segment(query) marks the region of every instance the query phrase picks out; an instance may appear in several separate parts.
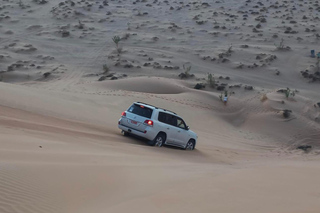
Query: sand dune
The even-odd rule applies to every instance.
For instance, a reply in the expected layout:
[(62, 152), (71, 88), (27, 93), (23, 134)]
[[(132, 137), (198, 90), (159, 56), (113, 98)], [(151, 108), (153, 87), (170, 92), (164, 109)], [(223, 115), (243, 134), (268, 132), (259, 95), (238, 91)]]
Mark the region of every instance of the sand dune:
[(170, 79), (155, 78), (151, 77), (147, 78), (143, 77), (139, 77), (135, 78), (125, 79), (122, 80), (99, 83), (98, 87), (101, 88), (100, 87), (111, 90), (123, 90), (144, 93), (166, 94), (177, 94), (185, 92), (189, 90), (188, 88), (184, 88), (183, 86), (176, 85), (176, 82), (172, 81), (170, 83)]

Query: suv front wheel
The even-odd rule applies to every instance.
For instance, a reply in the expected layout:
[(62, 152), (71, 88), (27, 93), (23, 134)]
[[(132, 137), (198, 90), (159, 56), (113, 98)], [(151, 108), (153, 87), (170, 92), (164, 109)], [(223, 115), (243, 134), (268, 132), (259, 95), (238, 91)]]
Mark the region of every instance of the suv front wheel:
[(193, 150), (195, 146), (195, 141), (192, 139), (190, 139), (186, 145), (185, 149), (188, 150)]
[(160, 147), (164, 144), (166, 138), (165, 135), (166, 134), (160, 133), (155, 137), (156, 138), (152, 141), (151, 141), (150, 145)]

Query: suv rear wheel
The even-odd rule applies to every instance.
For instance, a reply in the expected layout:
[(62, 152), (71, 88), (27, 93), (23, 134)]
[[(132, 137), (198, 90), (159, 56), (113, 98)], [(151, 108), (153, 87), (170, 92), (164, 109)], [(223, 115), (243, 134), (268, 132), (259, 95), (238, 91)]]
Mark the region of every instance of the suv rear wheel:
[(154, 146), (160, 147), (164, 144), (165, 140), (166, 139), (165, 134), (161, 133), (159, 133), (155, 138), (152, 142), (151, 140), (151, 145)]
[(195, 145), (195, 141), (192, 139), (190, 139), (187, 144), (185, 148), (187, 150), (193, 150)]
[(123, 130), (122, 129), (121, 134), (124, 136), (129, 136), (131, 134), (127, 132)]

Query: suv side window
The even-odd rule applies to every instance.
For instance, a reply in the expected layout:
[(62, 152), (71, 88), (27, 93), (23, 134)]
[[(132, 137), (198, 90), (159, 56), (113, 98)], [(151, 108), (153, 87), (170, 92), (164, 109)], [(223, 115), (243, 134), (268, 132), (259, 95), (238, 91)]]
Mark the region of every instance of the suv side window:
[(176, 126), (177, 126), (177, 117), (172, 115), (168, 114), (170, 116), (171, 124), (171, 125)]
[(158, 119), (160, 122), (175, 126), (176, 126), (177, 122), (177, 120), (176, 116), (173, 116), (173, 115), (162, 112), (159, 112)]
[(162, 112), (159, 112), (158, 119), (160, 122), (165, 123), (166, 123), (166, 114)]
[(177, 127), (184, 129), (186, 129), (186, 125), (184, 121), (180, 118), (177, 117)]

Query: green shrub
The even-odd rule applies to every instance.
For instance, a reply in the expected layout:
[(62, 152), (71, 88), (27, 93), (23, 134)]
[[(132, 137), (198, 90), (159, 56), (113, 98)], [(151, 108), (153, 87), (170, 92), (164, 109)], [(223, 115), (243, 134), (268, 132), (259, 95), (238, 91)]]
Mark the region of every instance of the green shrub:
[(284, 91), (286, 98), (290, 98), (288, 97), (290, 96), (294, 97), (295, 96), (295, 92), (290, 90), (290, 88), (288, 88)]
[(121, 50), (123, 49), (119, 48), (119, 43), (121, 40), (122, 39), (118, 36), (114, 36), (112, 39), (113, 41), (116, 45), (116, 49), (118, 53), (118, 55), (123, 51)]
[(114, 43), (115, 43), (117, 48), (118, 48), (118, 45), (121, 40), (122, 39), (118, 36), (114, 36), (112, 39)]

